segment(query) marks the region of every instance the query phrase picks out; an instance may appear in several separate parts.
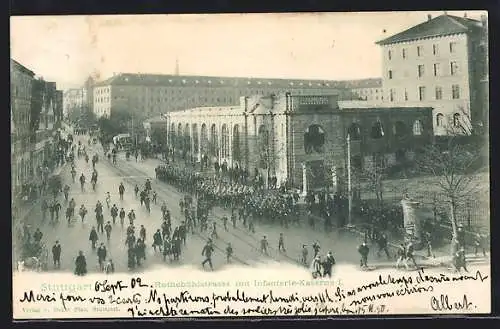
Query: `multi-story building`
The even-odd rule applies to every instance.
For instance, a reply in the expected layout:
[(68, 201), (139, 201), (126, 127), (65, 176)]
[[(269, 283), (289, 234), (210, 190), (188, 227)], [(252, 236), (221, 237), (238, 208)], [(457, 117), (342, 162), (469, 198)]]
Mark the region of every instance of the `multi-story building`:
[(11, 147), (11, 167), (12, 189), (12, 195), (15, 196), (21, 192), (21, 186), (30, 181), (31, 177), (30, 152), (30, 136), (32, 85), (35, 73), (11, 58), (10, 60), (11, 70)]
[(64, 91), (64, 101), (63, 99), (64, 116), (68, 115), (69, 112), (75, 109), (79, 109), (86, 105), (88, 100), (86, 88), (75, 88), (69, 89)]
[(378, 108), (353, 108), (351, 102), (339, 101), (339, 95), (315, 95), (284, 93), (273, 96), (240, 97), (240, 104), (234, 106), (193, 108), (166, 114), (168, 130), (167, 141), (174, 153), (211, 166), (216, 162), (229, 168), (243, 169), (251, 175), (262, 175), (265, 181), (270, 177), (276, 177), (278, 184), (287, 183), (304, 191), (327, 187), (343, 191), (347, 164), (347, 146), (349, 142), (352, 165), (360, 169), (382, 163), (389, 165), (412, 159), (419, 148), (432, 141), (432, 108), (400, 108), (396, 107)]
[(480, 124), (485, 121), (483, 101), (481, 89), (485, 87), (481, 82), (487, 73), (487, 52), (485, 48), (484, 37), (487, 32), (486, 16), (478, 20), (444, 14), (434, 18), (429, 15), (426, 21), (402, 32), (377, 42), (381, 47), (383, 54), (382, 58), (384, 101), (399, 106), (424, 106), (433, 108), (433, 122), (435, 134), (445, 135), (452, 131), (469, 133), (474, 124)]
[(225, 106), (238, 105), (240, 97), (254, 94), (265, 95), (288, 91), (298, 94), (319, 95), (325, 95), (334, 92), (340, 92), (343, 99), (360, 99), (344, 86), (355, 83), (351, 81), (337, 81), (315, 80), (249, 78), (195, 76), (136, 74), (123, 74), (115, 75), (109, 79), (95, 84), (93, 89), (94, 105), (93, 110), (97, 117), (110, 115), (112, 111), (130, 111), (150, 117), (163, 113), (201, 106)]
[(354, 81), (345, 85), (345, 87), (351, 90), (355, 94), (362, 100), (367, 101), (379, 102), (383, 101), (384, 97), (383, 95), (382, 80), (381, 78), (373, 78), (371, 79), (366, 79)]

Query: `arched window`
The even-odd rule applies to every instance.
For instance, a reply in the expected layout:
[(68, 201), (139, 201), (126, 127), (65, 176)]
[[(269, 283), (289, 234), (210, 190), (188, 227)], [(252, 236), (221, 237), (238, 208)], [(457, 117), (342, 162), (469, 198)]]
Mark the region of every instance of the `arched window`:
[(397, 121), (394, 125), (393, 129), (395, 137), (403, 137), (407, 135), (408, 134), (408, 130), (406, 124), (401, 121)]
[(372, 127), (370, 137), (373, 139), (379, 139), (383, 137), (384, 135), (383, 127), (381, 122), (379, 121), (378, 121), (374, 123)]
[(185, 148), (187, 151), (191, 151), (191, 142), (190, 129), (190, 125), (186, 123), (184, 131), (184, 136)]
[(216, 126), (214, 123), (211, 127), (210, 136), (210, 152), (212, 156), (217, 156), (218, 154), (219, 147), (218, 142), (218, 136)]
[(453, 126), (455, 127), (459, 127), (460, 125), (460, 115), (459, 113), (455, 113), (453, 116)]
[(193, 147), (194, 147), (193, 151), (194, 153), (198, 153), (199, 151), (199, 142), (198, 135), (197, 124), (195, 123), (196, 124), (192, 124), (192, 129)]
[(200, 150), (203, 155), (207, 155), (206, 154), (209, 150), (209, 143), (207, 127), (205, 123), (203, 123), (201, 127), (200, 136), (200, 142), (201, 150)]
[(304, 134), (304, 148), (307, 155), (314, 152), (320, 153), (324, 153), (325, 135), (324, 131), (321, 126), (317, 125), (310, 125)]
[(422, 123), (420, 120), (415, 120), (414, 124), (413, 125), (413, 135), (418, 136), (422, 135), (423, 128)]
[(436, 126), (438, 127), (443, 126), (444, 115), (442, 113), (438, 113), (436, 116)]
[(222, 157), (224, 158), (228, 158), (229, 156), (229, 132), (226, 124), (223, 124), (222, 129), (222, 133), (221, 131), (222, 136), (221, 145)]
[(356, 123), (352, 123), (348, 129), (348, 134), (350, 138), (351, 141), (356, 141), (361, 140), (361, 131), (360, 126)]
[(258, 133), (258, 151), (260, 154), (260, 161), (259, 166), (264, 169), (268, 168), (269, 163), (271, 159), (270, 160), (269, 147), (269, 134), (266, 127), (262, 124), (259, 128)]
[(239, 125), (235, 125), (233, 129), (232, 151), (233, 155), (233, 160), (240, 162), (241, 160), (240, 141)]

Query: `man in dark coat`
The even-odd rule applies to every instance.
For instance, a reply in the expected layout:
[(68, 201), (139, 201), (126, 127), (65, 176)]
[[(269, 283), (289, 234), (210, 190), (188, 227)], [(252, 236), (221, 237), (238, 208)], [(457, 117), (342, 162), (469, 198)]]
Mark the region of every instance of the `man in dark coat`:
[(390, 259), (390, 255), (388, 249), (388, 245), (387, 236), (384, 234), (383, 234), (379, 236), (377, 241), (379, 249), (377, 252), (377, 257), (381, 257), (380, 256), (381, 251), (384, 251), (388, 259)]
[(213, 267), (211, 258), (212, 254), (214, 251), (211, 240), (209, 239), (207, 243), (204, 247), (202, 251), (202, 256), (205, 256), (205, 260), (202, 262), (202, 266), (205, 267), (205, 265), (208, 261), (211, 270), (213, 270)]
[(366, 242), (363, 242), (358, 248), (358, 252), (360, 253), (361, 257), (360, 262), (360, 266), (366, 268), (367, 266), (367, 260), (369, 251), (369, 247), (367, 246)]
[(104, 243), (101, 243), (101, 244), (97, 250), (98, 261), (100, 270), (102, 271), (104, 267), (104, 263), (106, 259), (107, 253), (106, 247), (105, 247)]
[(54, 268), (60, 268), (60, 262), (61, 250), (61, 246), (57, 240), (52, 248), (52, 252), (53, 258)]
[(159, 229), (154, 233), (153, 238), (153, 245), (152, 245), (155, 252), (156, 252), (156, 246), (161, 252), (161, 250), (163, 243), (162, 235), (160, 231), (160, 229)]
[(95, 249), (96, 247), (96, 243), (98, 239), (98, 235), (96, 230), (95, 227), (92, 227), (89, 237), (89, 241), (91, 241), (92, 245), (92, 249)]
[(331, 277), (332, 273), (332, 269), (336, 262), (331, 251), (329, 251), (325, 259), (323, 266), (324, 271), (323, 276), (326, 276)]
[(82, 251), (79, 251), (79, 255), (77, 257), (75, 261), (75, 274), (81, 276), (85, 275), (87, 272), (87, 265), (85, 256), (84, 256)]

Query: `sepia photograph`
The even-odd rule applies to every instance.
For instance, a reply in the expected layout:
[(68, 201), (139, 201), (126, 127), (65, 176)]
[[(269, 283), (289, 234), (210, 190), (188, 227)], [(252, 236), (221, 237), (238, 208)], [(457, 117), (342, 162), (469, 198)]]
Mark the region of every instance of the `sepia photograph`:
[(490, 215), (488, 17), (486, 11), (463, 11), (152, 15), (10, 16), (10, 86), (13, 303), (15, 319), (59, 318), (301, 316), (490, 313)]

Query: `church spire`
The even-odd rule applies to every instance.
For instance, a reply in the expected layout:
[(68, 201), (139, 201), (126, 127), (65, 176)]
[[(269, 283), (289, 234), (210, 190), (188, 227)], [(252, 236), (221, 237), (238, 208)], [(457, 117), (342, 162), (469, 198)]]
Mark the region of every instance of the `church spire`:
[(175, 75), (177, 75), (177, 77), (180, 73), (179, 66), (179, 62), (178, 58), (176, 58), (175, 71)]

